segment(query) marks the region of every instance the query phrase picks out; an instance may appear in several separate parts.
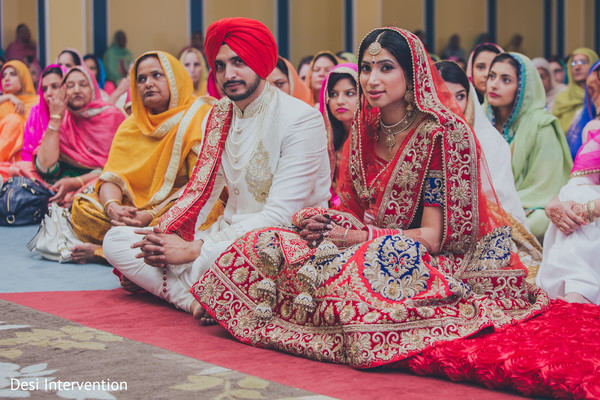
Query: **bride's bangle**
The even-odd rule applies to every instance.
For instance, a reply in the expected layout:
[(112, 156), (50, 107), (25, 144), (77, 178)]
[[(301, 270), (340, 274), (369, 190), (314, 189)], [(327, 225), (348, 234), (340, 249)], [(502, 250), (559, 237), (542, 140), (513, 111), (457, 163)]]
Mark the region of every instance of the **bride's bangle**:
[(349, 247), (346, 244), (346, 240), (348, 232), (349, 232), (349, 228), (347, 228), (343, 236), (342, 243), (342, 247), (344, 248)]
[(584, 211), (584, 219), (587, 223), (591, 223), (595, 222), (597, 218), (596, 213), (595, 205), (595, 201), (591, 200), (586, 203)]

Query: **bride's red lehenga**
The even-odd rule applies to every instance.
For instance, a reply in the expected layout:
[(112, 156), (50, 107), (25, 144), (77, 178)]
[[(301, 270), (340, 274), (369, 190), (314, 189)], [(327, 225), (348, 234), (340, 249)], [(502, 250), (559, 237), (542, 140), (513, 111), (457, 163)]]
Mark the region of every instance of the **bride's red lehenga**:
[[(377, 158), (374, 148), (379, 112), (369, 108), (359, 88), (360, 108), (344, 152), (339, 191), (341, 206), (326, 212), (339, 224), (350, 229), (369, 230), (372, 240), (340, 250), (326, 243), (313, 250), (299, 237), (297, 227), (304, 218), (327, 210), (311, 208), (295, 214), (292, 226), (260, 229), (243, 236), (229, 248), (191, 290), (206, 310), (237, 339), (252, 345), (284, 351), (318, 360), (349, 364), (357, 368), (384, 366), (408, 368), (420, 374), (443, 374), (455, 380), (477, 381), (491, 387), (511, 387), (528, 394), (555, 395), (561, 391), (576, 393), (568, 384), (577, 382), (579, 393), (590, 394), (594, 389), (590, 375), (576, 374), (562, 380), (553, 380), (553, 371), (564, 374), (557, 340), (550, 338), (555, 329), (570, 329), (566, 305), (558, 304), (550, 311), (524, 323), (548, 308), (549, 300), (544, 291), (525, 282), (527, 269), (511, 249), (511, 230), (507, 216), (497, 204), (490, 203), (483, 193), (478, 165), (479, 146), (470, 127), (454, 113), (456, 106), (418, 38), (403, 29), (385, 28), (406, 38), (413, 55), (415, 105), (424, 115), (408, 135), (393, 160), (388, 164)], [(401, 230), (418, 228), (424, 205), (442, 207), (444, 219), (441, 250), (433, 255), (421, 244), (403, 235)], [(585, 364), (586, 357), (568, 361), (587, 371), (597, 372), (600, 355), (597, 351), (594, 365)], [(544, 342), (555, 346), (542, 356), (529, 345), (545, 349)], [(596, 340), (592, 347), (598, 351), (600, 340)]]

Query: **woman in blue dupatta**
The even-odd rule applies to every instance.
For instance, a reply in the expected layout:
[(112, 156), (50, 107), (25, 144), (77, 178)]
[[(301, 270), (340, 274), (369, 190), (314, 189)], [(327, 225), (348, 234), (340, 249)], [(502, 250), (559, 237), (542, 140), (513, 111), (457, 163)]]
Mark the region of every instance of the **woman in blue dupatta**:
[[(600, 61), (596, 61), (590, 69), (586, 81), (585, 95), (582, 110), (576, 115), (572, 124), (568, 131), (566, 136), (573, 159), (585, 140), (581, 139), (583, 135), (591, 130), (600, 128), (600, 120), (597, 119), (597, 112), (600, 108), (595, 105), (600, 102)], [(589, 126), (586, 125), (591, 122)]]

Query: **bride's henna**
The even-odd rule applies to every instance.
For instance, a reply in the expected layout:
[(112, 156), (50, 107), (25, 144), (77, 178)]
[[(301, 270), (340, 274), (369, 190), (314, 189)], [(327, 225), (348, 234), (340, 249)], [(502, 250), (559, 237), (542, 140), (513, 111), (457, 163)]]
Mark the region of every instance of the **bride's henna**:
[(404, 231), (404, 235), (424, 245), (428, 252), (432, 252), (433, 247), (427, 240), (422, 237), (422, 234), (421, 229), (412, 229), (410, 230)]

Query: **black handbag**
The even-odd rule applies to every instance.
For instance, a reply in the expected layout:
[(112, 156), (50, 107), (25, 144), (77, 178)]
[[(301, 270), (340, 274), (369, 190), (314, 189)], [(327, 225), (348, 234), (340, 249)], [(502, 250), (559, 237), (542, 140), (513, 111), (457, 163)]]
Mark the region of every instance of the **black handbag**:
[(24, 225), (35, 224), (39, 223), (47, 212), (49, 198), (53, 196), (53, 192), (38, 182), (25, 177), (12, 177), (5, 181), (0, 190), (0, 226)]

